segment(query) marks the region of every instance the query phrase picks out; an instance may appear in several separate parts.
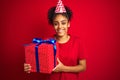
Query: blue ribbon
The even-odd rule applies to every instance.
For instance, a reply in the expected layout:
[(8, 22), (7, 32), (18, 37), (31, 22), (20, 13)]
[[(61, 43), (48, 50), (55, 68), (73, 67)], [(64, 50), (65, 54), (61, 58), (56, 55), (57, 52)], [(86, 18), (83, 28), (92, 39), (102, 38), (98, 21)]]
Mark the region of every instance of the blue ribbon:
[(53, 44), (54, 56), (54, 68), (56, 65), (56, 58), (55, 60), (56, 54), (56, 43), (55, 45), (56, 41), (55, 39), (42, 40), (41, 38), (34, 38), (33, 41), (33, 43), (36, 43), (35, 50), (36, 64), (36, 69), (38, 73), (40, 70), (39, 66), (40, 67), (39, 63), (38, 50), (39, 45), (41, 45), (43, 43)]

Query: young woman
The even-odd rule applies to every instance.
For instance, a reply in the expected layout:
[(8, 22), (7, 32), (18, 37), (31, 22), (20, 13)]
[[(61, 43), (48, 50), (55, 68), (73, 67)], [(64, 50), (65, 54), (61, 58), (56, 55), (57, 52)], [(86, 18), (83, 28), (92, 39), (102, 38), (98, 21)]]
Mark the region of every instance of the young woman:
[[(48, 14), (48, 20), (51, 25), (53, 25), (54, 28), (56, 32), (56, 35), (54, 37), (57, 41), (59, 45), (59, 58), (57, 58), (58, 64), (53, 70), (52, 74), (50, 76), (49, 80), (78, 80), (78, 76), (79, 72), (85, 71), (86, 69), (86, 62), (83, 51), (82, 45), (79, 38), (71, 35), (69, 33), (68, 35), (68, 30), (70, 26), (70, 21), (72, 17), (72, 12), (69, 8), (65, 6), (65, 8), (66, 12), (64, 13), (56, 13), (55, 11), (56, 7), (51, 7), (53, 8), (49, 9)], [(30, 72), (30, 70), (31, 66), (28, 64), (24, 64), (24, 69), (26, 72)]]

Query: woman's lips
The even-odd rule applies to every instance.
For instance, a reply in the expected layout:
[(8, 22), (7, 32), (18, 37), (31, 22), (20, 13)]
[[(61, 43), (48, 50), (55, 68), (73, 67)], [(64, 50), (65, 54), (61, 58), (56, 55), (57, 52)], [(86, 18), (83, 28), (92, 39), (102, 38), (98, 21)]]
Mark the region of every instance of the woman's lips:
[(58, 30), (56, 31), (60, 33), (64, 32), (64, 29), (60, 29)]

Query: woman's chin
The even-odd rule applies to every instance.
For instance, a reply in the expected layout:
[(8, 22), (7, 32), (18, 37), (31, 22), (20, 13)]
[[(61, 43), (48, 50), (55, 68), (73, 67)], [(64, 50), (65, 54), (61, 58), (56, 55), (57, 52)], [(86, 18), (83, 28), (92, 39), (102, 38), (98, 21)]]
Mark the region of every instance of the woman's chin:
[(63, 34), (57, 34), (58, 37), (63, 37), (65, 35)]

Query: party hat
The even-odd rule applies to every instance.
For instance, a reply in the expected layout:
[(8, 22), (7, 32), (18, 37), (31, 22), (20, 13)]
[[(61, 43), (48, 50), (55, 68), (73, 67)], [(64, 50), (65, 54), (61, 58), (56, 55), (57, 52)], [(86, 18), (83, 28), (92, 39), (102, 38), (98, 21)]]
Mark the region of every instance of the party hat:
[(56, 13), (66, 13), (66, 10), (61, 0), (59, 0), (56, 7), (55, 12)]

